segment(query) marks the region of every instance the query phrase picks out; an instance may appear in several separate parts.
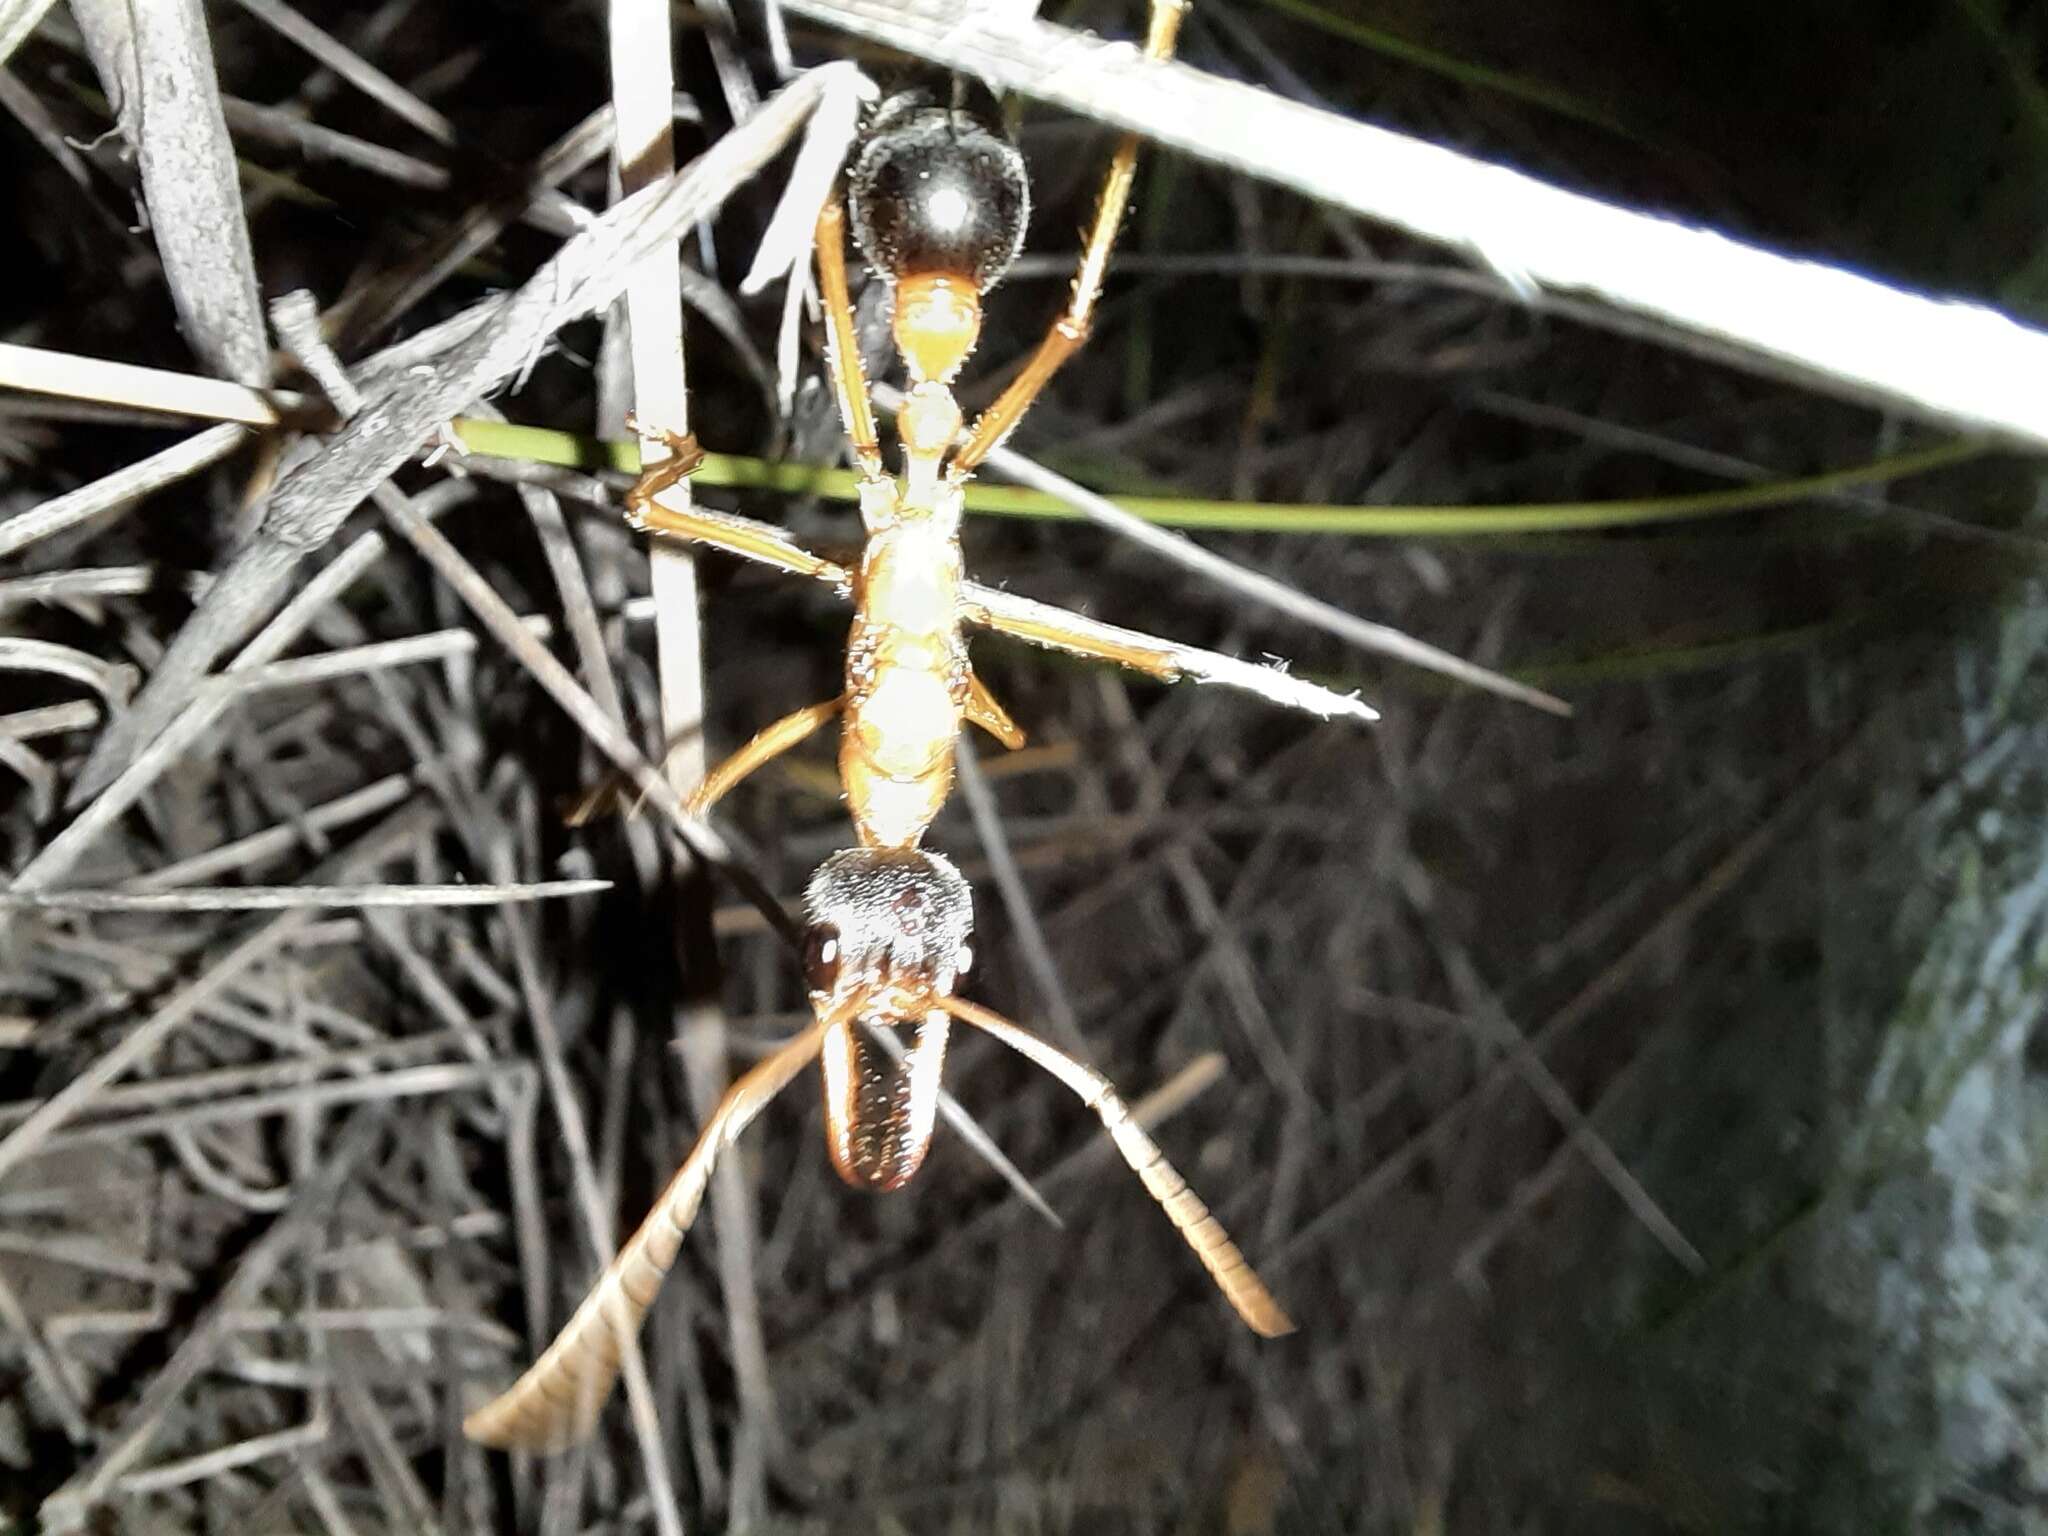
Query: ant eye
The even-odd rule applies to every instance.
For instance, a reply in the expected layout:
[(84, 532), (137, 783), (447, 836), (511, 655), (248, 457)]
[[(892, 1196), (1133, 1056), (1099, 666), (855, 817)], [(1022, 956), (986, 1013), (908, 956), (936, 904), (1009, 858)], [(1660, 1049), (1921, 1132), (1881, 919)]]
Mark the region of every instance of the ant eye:
[(849, 181), (849, 209), (855, 240), (870, 264), (893, 280), (940, 274), (964, 279), (983, 292), (995, 283), (1016, 256), (1028, 222), (1029, 186), (1022, 159), (1012, 144), (962, 110), (906, 103), (901, 109), (882, 115), (856, 160)]
[(838, 977), (841, 958), (839, 929), (830, 924), (816, 924), (806, 931), (804, 942), (803, 966), (807, 987), (814, 993), (832, 992)]

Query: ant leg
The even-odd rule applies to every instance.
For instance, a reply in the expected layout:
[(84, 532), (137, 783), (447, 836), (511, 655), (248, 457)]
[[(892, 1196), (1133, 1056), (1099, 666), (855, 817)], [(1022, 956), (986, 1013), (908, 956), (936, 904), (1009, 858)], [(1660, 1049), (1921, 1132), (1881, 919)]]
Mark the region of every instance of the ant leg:
[(978, 676), (970, 672), (970, 691), (966, 711), (967, 720), (982, 729), (1008, 749), (1014, 751), (1022, 748), (1026, 742), (1026, 735), (1014, 722)]
[[(686, 801), (687, 813), (700, 818), (753, 771), (805, 740), (841, 710), (843, 700), (835, 699), (792, 712), (763, 729), (706, 775)], [(594, 819), (609, 797), (621, 797), (628, 777), (615, 770), (585, 794), (564, 818), (569, 826), (582, 826)], [(662, 766), (696, 734), (694, 729), (670, 745)], [(645, 790), (622, 811), (627, 816), (637, 815), (646, 803)]]
[(844, 699), (837, 698), (791, 712), (762, 730), (713, 769), (685, 801), (688, 814), (700, 818), (753, 771), (805, 740), (840, 712)]
[(872, 483), (886, 478), (870, 399), (860, 357), (845, 262), (845, 212), (842, 197), (835, 191), (821, 210), (816, 224), (815, 241), (822, 302), (827, 323), (828, 355), (843, 422), (861, 479)]
[(655, 497), (686, 479), (702, 465), (706, 455), (693, 434), (679, 434), (668, 428), (643, 425), (630, 409), (623, 418), (626, 430), (636, 438), (654, 437), (668, 448), (670, 456), (654, 464), (644, 465), (639, 479), (628, 496), (629, 507), (637, 500), (651, 503)]
[[(951, 458), (949, 472), (956, 479), (965, 477), (1007, 436), (1060, 367), (1086, 341), (1107, 267), (1128, 203), (1139, 145), (1137, 134), (1124, 134), (1112, 156), (1078, 268), (1067, 310), (1058, 318), (1021, 372), (976, 421), (964, 446)], [(1144, 55), (1157, 61), (1171, 57), (1188, 0), (1153, 0)]]
[(846, 568), (809, 551), (770, 525), (699, 507), (685, 513), (660, 505), (652, 497), (682, 479), (682, 473), (669, 474), (677, 459), (669, 459), (652, 468), (626, 493), (627, 521), (637, 529), (696, 542), (848, 591), (853, 580)]
[(472, 1441), (490, 1446), (540, 1451), (558, 1451), (587, 1437), (616, 1381), (623, 1352), (632, 1339), (671, 1268), (701, 1202), (718, 1157), (774, 1097), (817, 1056), (824, 1030), (816, 1025), (754, 1067), (727, 1090), (683, 1164), (640, 1227), (619, 1252), (553, 1343), (510, 1389), (464, 1420), (464, 1434)]
[[(628, 816), (635, 815), (645, 806), (646, 794), (644, 790), (627, 804), (625, 792), (632, 778), (622, 770), (614, 768), (604, 773), (597, 783), (583, 793), (562, 816), (564, 824), (573, 828), (580, 828), (594, 821), (604, 812), (615, 809)], [(686, 745), (696, 740), (701, 733), (701, 726), (693, 724), (671, 738), (664, 752), (661, 766), (663, 778), (667, 777), (668, 764)]]
[(1185, 671), (1177, 662), (1187, 649), (1139, 632), (1088, 619), (1051, 605), (992, 590), (978, 590), (974, 596), (963, 596), (960, 613), (965, 621), (1046, 648), (1114, 663), (1166, 682), (1176, 681)]
[(1022, 1027), (965, 999), (948, 996), (936, 1000), (946, 1012), (991, 1035), (1063, 1083), (1096, 1112), (1126, 1162), (1168, 1216), (1245, 1324), (1265, 1338), (1292, 1333), (1294, 1324), (1213, 1215), (1136, 1122), (1107, 1079)]

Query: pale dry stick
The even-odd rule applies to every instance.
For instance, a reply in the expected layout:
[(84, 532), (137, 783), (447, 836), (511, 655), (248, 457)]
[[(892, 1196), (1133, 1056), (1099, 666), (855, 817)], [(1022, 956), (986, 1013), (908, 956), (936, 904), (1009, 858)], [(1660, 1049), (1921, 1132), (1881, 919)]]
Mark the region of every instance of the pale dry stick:
[(99, 720), (99, 709), (81, 700), (68, 703), (44, 706), (0, 716), (0, 740), (24, 741), (90, 727)]
[[(1657, 1045), (1676, 1028), (1683, 1015), (1679, 1009), (1663, 1010), (1647, 1032), (1634, 1042), (1632, 1058), (1602, 1085), (1597, 1098), (1579, 1115), (1586, 1129), (1550, 1153), (1537, 1172), (1518, 1182), (1506, 1201), (1458, 1251), (1449, 1268), (1462, 1283), (1477, 1280), (1489, 1255), (1558, 1190), (1578, 1164), (1575, 1151), (1608, 1177), (1608, 1166), (1589, 1149), (1606, 1146), (1593, 1124), (1595, 1117), (1625, 1098), (1637, 1082), (1644, 1064), (1654, 1056)], [(1658, 1241), (1696, 1277), (1707, 1270), (1704, 1259), (1665, 1217), (1662, 1225), (1649, 1228)], [(1631, 1211), (1641, 1220), (1641, 1212), (1631, 1203)]]
[[(1651, 922), (1645, 925), (1615, 959), (1525, 1037), (1527, 1047), (1537, 1058), (1568, 1037), (1617, 996), (1642, 965), (1665, 951), (1673, 940), (1729, 890), (1733, 889), (1808, 811), (1820, 790), (1892, 712), (1882, 706), (1828, 759), (1773, 805), (1765, 819), (1716, 860)], [(1514, 1063), (1495, 1067), (1361, 1180), (1298, 1230), (1270, 1261), (1277, 1270), (1289, 1267), (1360, 1217), (1422, 1157), (1468, 1115), (1489, 1105), (1516, 1076)]]
[(234, 153), (223, 118), (211, 46), (200, 0), (157, 0), (138, 6), (119, 0), (76, 0), (72, 6), (109, 102), (116, 104), (122, 133), (135, 148), (153, 236), (183, 334), (209, 370), (251, 387), (269, 383), (272, 365)]
[(389, 1504), (395, 1505), (394, 1529), (434, 1536), (441, 1529), (433, 1514), (433, 1504), (398, 1441), (388, 1419), (361, 1378), (353, 1357), (338, 1351), (333, 1356), (335, 1399), (343, 1420), (348, 1425), (371, 1470), (372, 1477)]
[[(1371, 622), (1309, 595), (1265, 573), (1209, 550), (1186, 536), (1147, 521), (1011, 449), (999, 447), (988, 452), (983, 462), (1000, 476), (1060, 500), (1095, 523), (1232, 592), (1373, 653), (1388, 656), (1553, 713), (1569, 715), (1566, 702), (1387, 626)], [(904, 396), (892, 386), (874, 385), (871, 392), (878, 403), (892, 410), (900, 408)]]
[(0, 558), (14, 555), (30, 545), (132, 505), (152, 492), (227, 459), (253, 435), (246, 426), (226, 424), (215, 426), (101, 478), (0, 521)]
[(25, 892), (0, 890), (0, 907), (64, 910), (90, 913), (141, 912), (272, 911), (305, 908), (444, 908), (509, 905), (598, 893), (611, 889), (611, 881), (601, 879), (571, 880), (472, 885), (440, 884), (333, 886), (312, 885), (219, 887), (168, 891), (93, 889), (43, 889)]
[[(1469, 957), (1461, 950), (1448, 950), (1438, 945), (1466, 1011), (1461, 1013), (1400, 998), (1368, 997), (1364, 1000), (1371, 1010), (1433, 1028), (1454, 1027), (1499, 1049), (1512, 1060), (1525, 1083), (1566, 1134), (1566, 1150), (1576, 1149), (1595, 1167), (1636, 1219), (1673, 1258), (1697, 1276), (1704, 1268), (1703, 1257), (1625, 1164), (1569, 1092), (1530, 1047), (1526, 1036), (1503, 1010), (1498, 998), (1480, 981)], [(1454, 1264), (1453, 1270), (1463, 1276), (1464, 1268)]]
[(611, 109), (600, 106), (546, 149), (516, 186), (489, 201), (466, 209), (424, 248), (358, 290), (344, 295), (325, 316), (326, 331), (346, 350), (354, 351), (352, 343), (383, 332), (428, 296), (472, 258), (491, 246), (507, 226), (530, 209), (546, 206), (555, 210), (569, 235), (589, 227), (597, 216), (557, 191), (557, 184), (570, 179), (611, 147), (613, 120)]
[[(615, 1229), (597, 1177), (583, 1105), (568, 1072), (566, 1053), (542, 976), (536, 946), (525, 925), (509, 914), (506, 929), (517, 979), (540, 1060), (541, 1078), (560, 1123), (592, 1263), (602, 1266), (614, 1249)], [(661, 1524), (680, 1533), (681, 1527), (650, 1380), (636, 1341), (624, 1341), (620, 1353), (620, 1367), (626, 1383), (630, 1409), (649, 1492)]]
[(294, 1458), (294, 1465), (313, 1511), (321, 1522), (321, 1529), (330, 1536), (360, 1536), (360, 1529), (352, 1522), (339, 1492), (327, 1476), (321, 1464), (325, 1458), (315, 1458), (299, 1452)]
[[(94, 196), (93, 177), (83, 158), (66, 137), (60, 124), (41, 99), (0, 62), (0, 107), (14, 117), (84, 195), (95, 216), (105, 217)], [(0, 48), (4, 48), (6, 41), (5, 5), (0, 3)]]
[[(728, 1473), (731, 1523), (744, 1527), (766, 1516), (765, 1455), (772, 1441), (773, 1401), (766, 1391), (765, 1349), (752, 1273), (753, 1203), (739, 1167), (729, 1166), (716, 1174), (712, 1194), (719, 1236), (718, 1268), (740, 1393), (741, 1420)], [(668, 0), (608, 0), (607, 35), (614, 108), (618, 117), (617, 170), (624, 197), (670, 174), (674, 159), (672, 33)], [(694, 555), (677, 541), (654, 540), (647, 551), (655, 621), (662, 737), (675, 744), (665, 763), (669, 784), (686, 796), (709, 771), (703, 740), (705, 703), (700, 602)], [(647, 254), (626, 277), (623, 311), (629, 334), (634, 409), (651, 430), (641, 437), (642, 467), (663, 462), (671, 451), (661, 433), (689, 434), (689, 414), (677, 243), (673, 241)], [(714, 994), (694, 976), (688, 976), (674, 1018), (688, 1100), (700, 1120), (710, 1114), (727, 1081), (724, 1017)], [(700, 880), (685, 890), (676, 947), (682, 964), (715, 963), (706, 888)], [(665, 1531), (681, 1527), (665, 1479), (649, 1489)], [(686, 480), (667, 493), (679, 510), (687, 510), (691, 494)], [(636, 1420), (644, 1408), (630, 1373), (627, 1381)]]
[[(324, 1333), (437, 1332), (467, 1335), (496, 1348), (519, 1348), (520, 1338), (513, 1330), (491, 1319), (432, 1305), (417, 1307), (373, 1306), (338, 1308), (317, 1307), (304, 1311), (259, 1307), (235, 1314), (226, 1324), (232, 1332)], [(319, 1268), (330, 1269), (331, 1253), (320, 1256)]]
[(1908, 292), (1838, 268), (1781, 256), (1707, 230), (1599, 202), (1434, 144), (1323, 112), (1186, 65), (1144, 60), (1129, 45), (1109, 43), (1039, 21), (1024, 7), (973, 0), (784, 0), (790, 10), (1081, 114), (1474, 255), (1516, 284), (1573, 292), (1738, 349), (1749, 365), (1782, 376), (1788, 368), (1825, 390), (1988, 431), (2038, 447), (2048, 445), (2047, 336), (1986, 307)]
[(203, 419), (266, 426), (324, 411), (292, 391), (253, 388), (235, 382), (11, 343), (0, 343), (0, 387)]
[(1200, 872), (1188, 843), (1179, 842), (1166, 853), (1166, 870), (1187, 903), (1197, 931), (1208, 948), (1190, 969), (1191, 987), (1182, 989), (1176, 1023), (1191, 1002), (1193, 979), (1200, 979), (1214, 961), (1233, 1015), (1258, 1058), (1269, 1082), (1286, 1097), (1295, 1118), (1317, 1114), (1319, 1105), (1300, 1066), (1260, 995), (1254, 968), (1239, 931), (1243, 902), (1251, 900), (1260, 882), (1259, 875), (1278, 856), (1282, 835), (1274, 831), (1263, 838), (1246, 863), (1227, 905), (1217, 903), (1213, 886)]
[(148, 1448), (166, 1416), (209, 1364), (225, 1336), (225, 1318), (252, 1303), (279, 1266), (327, 1215), (327, 1211), (383, 1129), (379, 1111), (359, 1110), (329, 1149), (318, 1170), (302, 1183), (294, 1202), (242, 1254), (233, 1273), (198, 1316), (176, 1348), (93, 1460), (44, 1501), (39, 1512), (45, 1529), (56, 1535), (82, 1530), (117, 1481)]
[(100, 598), (135, 596), (150, 592), (157, 583), (157, 568), (147, 564), (124, 566), (83, 567), (0, 580), (0, 613), (14, 607), (43, 603), (62, 603)]
[[(421, 191), (446, 191), (456, 180), (450, 169), (388, 146), (332, 129), (288, 109), (225, 96), (221, 105), (230, 132), (238, 138), (297, 150), (308, 162), (327, 161), (348, 166), (399, 185)], [(547, 232), (564, 236), (573, 232), (560, 218), (535, 207), (523, 216)]]
[(322, 1409), (316, 1409), (311, 1420), (291, 1428), (261, 1433), (216, 1449), (123, 1475), (115, 1485), (114, 1493), (121, 1498), (137, 1498), (208, 1480), (259, 1461), (330, 1442), (333, 1428)]
[[(276, 953), (312, 918), (311, 910), (287, 911), (248, 930), (196, 978), (176, 992), (0, 1141), (0, 1179), (34, 1154), (50, 1135), (86, 1107), (99, 1091), (148, 1059), (174, 1032), (239, 976)], [(311, 878), (324, 879), (376, 865), (398, 854), (435, 821), (437, 812), (430, 806), (412, 806), (396, 812), (383, 823), (315, 868)]]
[(1041, 1007), (1070, 1052), (1086, 1058), (1091, 1052), (1016, 862), (995, 799), (971, 742), (963, 736), (955, 751), (956, 779), (985, 854), (1010, 926), (1021, 947), (1025, 965), (1038, 990)]
[(287, 824), (265, 829), (131, 878), (123, 883), (123, 889), (136, 891), (169, 890), (279, 856), (308, 840), (308, 835), (319, 836), (352, 821), (381, 812), (402, 801), (415, 787), (411, 775), (393, 773), (317, 806)]
[(128, 663), (111, 663), (77, 648), (49, 641), (0, 636), (0, 673), (25, 672), (63, 678), (91, 689), (111, 707), (123, 703), (134, 688), (135, 669)]
[(4, 65), (12, 56), (18, 47), (32, 34), (46, 12), (52, 8), (55, 0), (0, 0), (0, 65)]
[(200, 1133), (180, 1126), (164, 1135), (180, 1165), (196, 1187), (209, 1194), (251, 1212), (273, 1214), (290, 1202), (289, 1183), (261, 1187), (245, 1182), (214, 1161), (199, 1140)]
[(55, 815), (58, 780), (56, 771), (39, 753), (19, 740), (0, 737), (0, 763), (23, 780), (29, 792), (31, 815), (39, 822)]
[(4, 1273), (0, 1273), (0, 1322), (17, 1340), (30, 1377), (66, 1437), (74, 1447), (88, 1447), (95, 1435), (85, 1417), (83, 1407), (57, 1359)]
[(191, 1273), (176, 1265), (152, 1262), (111, 1247), (104, 1240), (68, 1234), (0, 1232), (0, 1251), (42, 1257), (51, 1262), (86, 1270), (95, 1274), (180, 1290), (191, 1288), (195, 1281)]
[(825, 65), (782, 90), (748, 123), (721, 138), (676, 176), (616, 206), (564, 247), (515, 293), (492, 306), (482, 324), (452, 347), (434, 370), (401, 373), (328, 443), (323, 453), (278, 485), (259, 534), (236, 554), (179, 633), (133, 708), (99, 740), (72, 789), (74, 807), (106, 787), (147, 743), (168, 727), (217, 656), (273, 612), (305, 555), (330, 540), (348, 514), (462, 408), (523, 368), (555, 330), (608, 301), (633, 263), (671, 238), (675, 230), (713, 215), (733, 189), (759, 171), (801, 126), (822, 97), (855, 89), (858, 73), (847, 65)]
[(438, 144), (451, 148), (458, 139), (453, 124), (441, 113), (280, 0), (239, 0), (245, 10), (310, 55), (328, 70)]
[[(184, 1100), (225, 1099), (235, 1094), (279, 1088), (308, 1087), (333, 1075), (364, 1076), (377, 1067), (404, 1067), (462, 1048), (466, 1044), (458, 1030), (444, 1030), (339, 1049), (322, 1049), (317, 1053), (241, 1067), (211, 1068), (113, 1086), (99, 1094), (82, 1119), (160, 1108)], [(38, 1098), (0, 1105), (0, 1127), (26, 1118), (46, 1102)], [(34, 1192), (26, 1192), (15, 1201), (33, 1203)]]

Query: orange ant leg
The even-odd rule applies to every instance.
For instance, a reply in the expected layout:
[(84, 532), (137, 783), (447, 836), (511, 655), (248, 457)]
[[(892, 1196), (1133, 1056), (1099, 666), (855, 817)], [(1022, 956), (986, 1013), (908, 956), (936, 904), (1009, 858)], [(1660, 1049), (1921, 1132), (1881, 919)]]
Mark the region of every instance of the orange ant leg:
[[(987, 602), (974, 597), (963, 598), (961, 609), (963, 621), (1045, 648), (1113, 663), (1169, 683), (1184, 675), (1176, 660), (1176, 647), (1170, 642), (1008, 594), (989, 593)], [(1002, 612), (988, 605), (1000, 595), (1006, 600)]]
[(796, 710), (764, 728), (712, 770), (686, 800), (686, 809), (692, 816), (701, 817), (751, 773), (807, 739), (842, 710), (843, 699), (838, 698)]
[[(688, 814), (700, 818), (754, 771), (805, 740), (841, 711), (843, 700), (835, 699), (792, 712), (763, 729), (708, 773), (684, 803)], [(585, 794), (564, 818), (569, 826), (581, 826), (594, 819), (608, 799), (622, 798), (626, 777), (615, 772)], [(695, 730), (672, 744), (664, 759), (663, 772), (665, 778), (669, 759), (695, 737)], [(628, 816), (637, 815), (644, 807), (648, 793), (643, 790), (621, 813)]]
[(967, 720), (979, 727), (1010, 751), (1020, 750), (1027, 743), (1025, 733), (1019, 728), (977, 675), (970, 673), (969, 685), (970, 691), (965, 712)]
[[(1068, 309), (1058, 318), (1021, 372), (976, 421), (965, 444), (950, 460), (949, 473), (956, 480), (966, 477), (1010, 433), (1056, 372), (1086, 341), (1105, 274), (1129, 201), (1139, 144), (1137, 134), (1124, 134), (1112, 156), (1074, 282)], [(1173, 52), (1188, 0), (1153, 0), (1144, 55), (1155, 60), (1168, 59)]]
[(864, 481), (875, 482), (886, 478), (870, 399), (859, 353), (845, 260), (845, 208), (837, 192), (822, 207), (816, 225), (815, 241), (822, 302), (827, 325), (829, 359), (841, 413), (859, 474)]

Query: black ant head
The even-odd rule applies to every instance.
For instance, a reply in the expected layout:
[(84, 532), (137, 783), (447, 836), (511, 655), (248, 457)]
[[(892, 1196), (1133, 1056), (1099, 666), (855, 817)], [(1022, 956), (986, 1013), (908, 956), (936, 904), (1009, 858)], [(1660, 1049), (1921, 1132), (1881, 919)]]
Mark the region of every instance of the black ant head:
[(933, 997), (949, 994), (971, 959), (972, 905), (970, 886), (948, 859), (919, 849), (859, 848), (833, 853), (815, 872), (806, 891), (805, 975), (813, 1007), (820, 1017), (870, 1018), (887, 1024), (922, 1018), (934, 1008)]
[(920, 85), (889, 96), (871, 115), (849, 175), (849, 207), (854, 237), (869, 264), (893, 282), (941, 276), (962, 281), (983, 293), (998, 281), (1021, 249), (1029, 214), (1029, 184), (1022, 158), (1002, 131), (991, 96), (979, 87), (958, 86), (951, 92)]
[[(862, 848), (834, 853), (815, 873), (806, 892), (805, 976), (814, 1013), (828, 1027), (820, 1055), (829, 1147), (836, 1170), (851, 1186), (895, 1189), (915, 1175), (931, 1143), (950, 1018), (936, 1006), (970, 964), (971, 896), (966, 881), (946, 859), (914, 849)], [(870, 1030), (892, 1034), (900, 1047), (894, 1053), (871, 1037)]]

